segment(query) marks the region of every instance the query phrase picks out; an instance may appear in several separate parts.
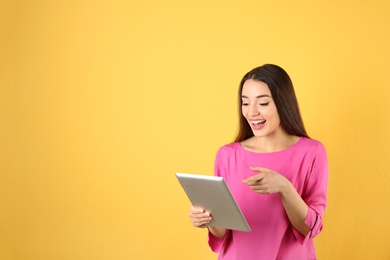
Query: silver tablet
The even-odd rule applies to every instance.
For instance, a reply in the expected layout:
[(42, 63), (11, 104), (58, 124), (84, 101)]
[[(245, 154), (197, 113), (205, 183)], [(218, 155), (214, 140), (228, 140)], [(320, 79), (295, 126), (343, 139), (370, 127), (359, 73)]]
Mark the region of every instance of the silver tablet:
[(181, 185), (186, 193), (192, 204), (194, 206), (202, 208), (210, 212), (213, 218), (211, 222), (207, 225), (218, 227), (249, 232), (251, 230), (247, 222), (229, 189), (225, 181), (222, 177), (201, 175), (184, 173), (175, 173)]

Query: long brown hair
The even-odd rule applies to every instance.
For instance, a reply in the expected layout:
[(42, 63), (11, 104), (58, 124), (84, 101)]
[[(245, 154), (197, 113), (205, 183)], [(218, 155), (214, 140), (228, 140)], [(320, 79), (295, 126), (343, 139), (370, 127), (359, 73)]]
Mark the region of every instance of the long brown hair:
[(242, 114), (242, 92), (243, 86), (246, 80), (251, 79), (263, 82), (269, 87), (272, 97), (274, 101), (280, 118), (281, 126), (288, 134), (303, 137), (309, 137), (305, 129), (303, 121), (300, 112), (292, 81), (286, 71), (277, 65), (269, 64), (265, 64), (265, 65), (255, 68), (247, 73), (242, 79), (239, 86), (238, 98), (239, 122), (239, 127), (237, 135), (235, 139), (236, 142), (240, 142), (254, 136), (251, 128), (244, 116)]

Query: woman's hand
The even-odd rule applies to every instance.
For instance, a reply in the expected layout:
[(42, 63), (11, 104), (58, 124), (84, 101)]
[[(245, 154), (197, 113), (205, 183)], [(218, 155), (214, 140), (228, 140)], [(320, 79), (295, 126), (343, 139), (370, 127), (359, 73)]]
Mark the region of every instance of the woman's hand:
[(306, 236), (310, 231), (310, 227), (307, 226), (304, 221), (308, 213), (308, 207), (289, 180), (283, 176), (271, 170), (265, 168), (257, 167), (251, 167), (251, 170), (258, 173), (242, 181), (245, 185), (246, 184), (257, 193), (261, 194), (280, 193), (281, 201), (284, 207), (288, 217), (293, 226), (303, 235)]
[(210, 213), (205, 211), (204, 209), (192, 206), (191, 205), (189, 217), (194, 227), (204, 228), (206, 227), (205, 225), (209, 223), (212, 219), (211, 215)]
[(251, 167), (251, 170), (259, 174), (257, 174), (252, 176), (242, 181), (245, 185), (246, 184), (257, 193), (262, 194), (281, 193), (285, 190), (289, 183), (288, 179), (276, 172), (269, 169), (258, 167)]
[[(201, 228), (205, 228), (207, 224), (211, 222), (212, 218), (211, 214), (203, 209), (197, 207), (191, 206), (190, 211), (190, 218), (193, 225), (193, 226)], [(215, 236), (220, 238), (224, 237), (227, 231), (225, 228), (214, 227), (212, 226), (208, 226), (208, 230)]]

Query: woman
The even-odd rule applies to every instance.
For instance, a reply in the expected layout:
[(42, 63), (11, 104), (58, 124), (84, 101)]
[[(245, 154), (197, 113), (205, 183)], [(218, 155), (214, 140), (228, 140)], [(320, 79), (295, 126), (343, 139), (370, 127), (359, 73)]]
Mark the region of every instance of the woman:
[[(322, 220), (326, 204), (328, 169), (326, 151), (321, 143), (308, 137), (300, 114), (298, 104), (290, 77), (283, 69), (275, 65), (267, 64), (249, 71), (242, 79), (239, 89), (239, 130), (235, 142), (221, 147), (217, 154), (215, 164), (215, 175), (224, 177), (253, 232), (229, 230), (218, 227), (208, 226), (209, 245), (213, 251), (219, 253), (219, 258), (228, 260), (275, 259), (316, 259), (313, 239), (322, 229)], [(200, 208), (190, 207), (190, 218), (194, 227), (203, 227), (211, 221), (212, 215)]]

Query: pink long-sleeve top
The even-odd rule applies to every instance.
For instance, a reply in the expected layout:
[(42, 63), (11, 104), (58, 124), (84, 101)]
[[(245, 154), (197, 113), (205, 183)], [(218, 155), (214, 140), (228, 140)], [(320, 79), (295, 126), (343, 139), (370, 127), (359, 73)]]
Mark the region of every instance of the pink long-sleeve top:
[[(209, 233), (209, 245), (214, 252), (219, 253), (219, 260), (276, 260), (295, 260), (316, 259), (316, 256), (313, 239), (322, 229), (322, 221), (325, 208), (328, 178), (328, 168), (326, 150), (320, 142), (309, 138), (300, 138), (294, 145), (283, 150), (270, 153), (257, 153), (246, 150), (237, 142), (229, 144), (220, 148), (217, 154), (215, 164), (215, 175), (224, 177), (235, 198), (252, 230), (251, 232), (228, 230), (223, 239), (218, 238)], [(311, 228), (309, 234), (305, 237), (292, 226), (283, 207), (279, 194), (260, 194), (256, 193), (241, 181), (257, 173), (250, 170), (251, 166), (267, 168), (285, 176), (293, 185), (308, 206), (308, 213), (304, 222)]]

